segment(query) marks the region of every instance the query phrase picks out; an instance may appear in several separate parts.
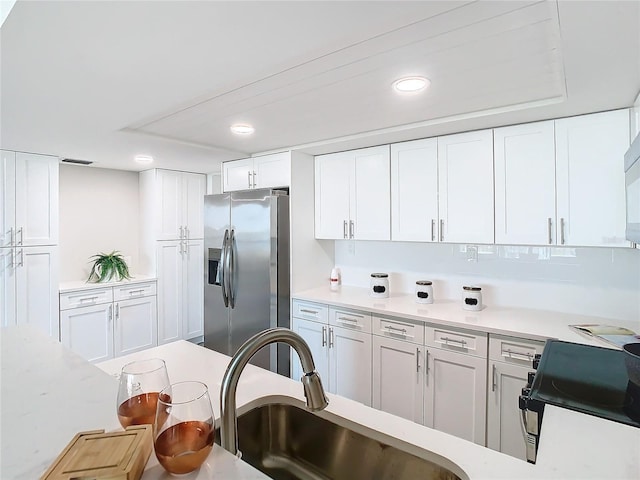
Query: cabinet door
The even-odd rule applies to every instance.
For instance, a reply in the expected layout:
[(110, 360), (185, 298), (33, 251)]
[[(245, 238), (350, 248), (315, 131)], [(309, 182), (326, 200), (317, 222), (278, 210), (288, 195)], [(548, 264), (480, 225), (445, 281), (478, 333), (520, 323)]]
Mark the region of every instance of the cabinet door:
[(223, 186), (223, 192), (227, 192), (239, 190), (245, 190), (251, 188), (253, 184), (253, 158), (248, 158), (246, 159), (224, 162), (222, 163)]
[(494, 243), (494, 196), (493, 173), (493, 142), (491, 129), (474, 132), (438, 137), (438, 162), (440, 241), (470, 243)]
[(437, 241), (438, 215), (438, 183), (437, 160), (437, 138), (400, 143), (391, 145), (391, 220), (392, 228), (391, 239), (395, 241), (413, 241), (430, 242)]
[(350, 182), (354, 166), (351, 155), (347, 152), (334, 153), (315, 157), (315, 238), (322, 239), (343, 239), (348, 238), (348, 223), (350, 219), (349, 201), (350, 189)]
[(338, 327), (329, 327), (329, 392), (363, 403), (371, 407), (372, 387), (372, 342), (370, 333), (364, 333)]
[(528, 244), (541, 245), (554, 243), (555, 232), (551, 230), (551, 222), (555, 223), (555, 154), (554, 121), (547, 121), (494, 129), (495, 165), (495, 242), (500, 244)]
[(354, 151), (354, 178), (351, 183), (350, 206), (350, 218), (353, 223), (351, 230), (352, 238), (360, 240), (390, 240), (390, 160), (389, 145), (381, 146)]
[(425, 398), (425, 425), (432, 428), (445, 432), (481, 445), (485, 445), (486, 395), (487, 359), (458, 353), (433, 349), (428, 349), (426, 354), (427, 360)]
[(146, 297), (119, 301), (114, 304), (114, 356), (119, 356), (157, 346), (157, 308), (155, 296)]
[(16, 325), (16, 271), (14, 267), (14, 259), (15, 249), (9, 248), (0, 248), (0, 327)]
[(424, 347), (395, 339), (373, 336), (373, 407), (399, 416), (423, 424), (423, 403), (424, 375), (422, 371), (424, 367)]
[(204, 238), (204, 222), (203, 218), (204, 214), (204, 198), (206, 186), (206, 176), (199, 174), (183, 173), (183, 194), (182, 198), (183, 204), (183, 215), (182, 224), (185, 229), (185, 238), (192, 239)]
[(559, 244), (586, 246), (630, 246), (625, 239), (625, 202), (624, 155), (629, 146), (629, 111), (625, 109), (615, 111), (556, 120), (557, 204), (557, 236)]
[(113, 304), (111, 303), (60, 311), (61, 343), (90, 362), (98, 362), (113, 358)]
[(26, 247), (15, 249), (16, 301), (16, 318), (18, 324), (27, 324), (35, 326), (58, 341), (60, 337), (58, 317), (59, 306), (58, 254), (57, 247)]
[[(323, 383), (324, 388), (329, 391), (329, 360), (327, 344), (328, 332), (328, 325), (293, 317), (292, 322), (292, 330), (300, 335), (307, 343), (311, 351), (314, 361), (316, 369), (320, 376)], [(300, 380), (302, 376), (302, 369), (299, 357), (292, 348), (291, 351), (291, 363), (292, 379), (296, 380)]]
[(497, 362), (490, 362), (490, 381), (491, 387), (488, 393), (487, 418), (487, 447), (526, 461), (526, 446), (522, 429), (518, 401), (522, 388), (526, 386), (528, 373), (531, 368)]
[(182, 335), (184, 339), (191, 339), (204, 335), (204, 329), (203, 319), (204, 297), (204, 246), (202, 240), (192, 240), (183, 242), (183, 246), (182, 261), (183, 261), (182, 302)]
[(166, 241), (157, 243), (157, 268), (158, 286), (157, 290), (158, 314), (158, 345), (182, 339), (182, 320), (183, 310), (182, 306), (183, 278), (183, 271), (182, 257), (183, 241)]
[(156, 170), (156, 194), (154, 210), (156, 215), (156, 240), (172, 240), (181, 238), (181, 227), (183, 227), (183, 181), (182, 172), (166, 170)]
[(15, 211), (16, 245), (25, 246), (48, 245), (56, 245), (58, 241), (58, 161), (56, 157), (22, 153), (16, 153), (16, 181), (15, 190), (16, 196)]
[(13, 246), (15, 237), (15, 216), (16, 212), (15, 203), (15, 152), (0, 150), (0, 248)]
[(290, 186), (290, 152), (284, 152), (276, 154), (254, 157), (254, 181), (253, 188), (261, 188), (286, 187)]

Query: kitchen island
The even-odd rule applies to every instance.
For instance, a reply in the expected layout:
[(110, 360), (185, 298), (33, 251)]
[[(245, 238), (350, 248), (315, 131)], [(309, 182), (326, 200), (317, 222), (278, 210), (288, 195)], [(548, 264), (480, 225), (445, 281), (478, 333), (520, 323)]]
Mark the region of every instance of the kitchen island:
[[(179, 341), (104, 362), (97, 366), (91, 365), (53, 340), (25, 326), (0, 329), (2, 370), (1, 385), (1, 454), (0, 479), (37, 479), (77, 431), (101, 429), (108, 431), (120, 429), (116, 414), (117, 375), (124, 364), (137, 359), (157, 357), (165, 360), (171, 381), (198, 380), (208, 384), (215, 416), (219, 419), (219, 388), (229, 357), (185, 341)], [(545, 411), (545, 424), (536, 466), (472, 443), (371, 408), (347, 399), (329, 394), (329, 407), (318, 415), (346, 425), (353, 430), (367, 432), (381, 441), (444, 464), (462, 478), (545, 479), (616, 479), (637, 478), (640, 471), (640, 429), (550, 406)], [(301, 383), (249, 365), (241, 376), (237, 401), (239, 414), (265, 403), (282, 402), (302, 405), (304, 401)], [(251, 479), (266, 478), (262, 473), (216, 446), (201, 469), (186, 477), (193, 479)], [(142, 479), (169, 478), (152, 454)]]

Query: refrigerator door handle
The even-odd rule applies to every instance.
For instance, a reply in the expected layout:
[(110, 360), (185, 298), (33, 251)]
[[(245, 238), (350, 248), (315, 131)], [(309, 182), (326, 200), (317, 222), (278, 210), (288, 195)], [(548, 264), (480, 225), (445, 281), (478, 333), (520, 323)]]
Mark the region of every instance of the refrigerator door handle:
[(232, 309), (235, 308), (235, 288), (234, 284), (235, 266), (235, 252), (234, 248), (235, 236), (235, 230), (231, 229), (228, 245), (228, 279), (229, 291), (228, 293), (230, 306)]
[(225, 307), (229, 307), (229, 300), (227, 292), (227, 279), (228, 275), (227, 270), (227, 249), (228, 243), (229, 233), (228, 229), (225, 229), (222, 246), (221, 252), (220, 265), (219, 267), (221, 272), (221, 287), (222, 295)]

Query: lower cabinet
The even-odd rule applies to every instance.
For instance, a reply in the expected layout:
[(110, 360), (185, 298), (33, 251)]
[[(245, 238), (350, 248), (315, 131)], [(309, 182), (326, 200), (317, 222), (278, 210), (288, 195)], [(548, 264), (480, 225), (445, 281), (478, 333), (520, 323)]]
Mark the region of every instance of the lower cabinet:
[[(331, 320), (327, 320), (326, 314), (312, 320), (301, 318), (294, 316), (292, 320), (292, 330), (299, 334), (308, 344), (312, 353), (317, 370), (327, 391), (371, 406), (371, 392), (372, 370), (371, 365), (372, 343), (370, 331), (371, 315), (363, 315), (359, 312), (354, 312), (330, 309)], [(299, 380), (302, 376), (301, 364), (296, 354), (292, 352), (292, 378)], [(308, 311), (318, 312), (317, 305), (312, 304), (308, 309), (294, 305), (294, 312)], [(336, 326), (335, 322), (351, 326), (347, 327)]]
[(479, 357), (432, 348), (426, 350), (425, 387), (425, 418), (424, 425), (473, 442), (480, 445), (485, 445), (486, 398), (486, 358)]
[(374, 336), (373, 341), (373, 407), (378, 409), (413, 421), (424, 425), (424, 384), (425, 376), (423, 372), (424, 366), (424, 347), (400, 340)]
[(160, 345), (182, 339), (192, 339), (204, 335), (203, 313), (204, 305), (204, 278), (203, 274), (204, 256), (203, 240), (190, 240), (157, 241), (158, 306), (158, 341)]
[(520, 417), (521, 412), (518, 406), (518, 399), (527, 382), (528, 373), (532, 371), (532, 360), (536, 354), (541, 354), (545, 343), (516, 338), (491, 335), (489, 345), (489, 377), (487, 399), (487, 447), (526, 461), (526, 447)]
[(157, 345), (157, 320), (156, 289), (155, 281), (139, 284), (72, 291), (66, 291), (60, 294), (60, 337), (63, 344), (89, 361), (97, 362), (149, 348)]

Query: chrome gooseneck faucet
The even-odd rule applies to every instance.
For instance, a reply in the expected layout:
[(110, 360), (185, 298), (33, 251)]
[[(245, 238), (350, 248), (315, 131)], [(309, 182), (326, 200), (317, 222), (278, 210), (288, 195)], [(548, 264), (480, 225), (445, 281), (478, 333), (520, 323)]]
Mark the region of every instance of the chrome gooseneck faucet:
[(302, 380), (307, 408), (313, 411), (325, 409), (328, 403), (319, 375), (316, 370), (310, 349), (304, 339), (294, 332), (286, 328), (273, 328), (259, 333), (250, 338), (240, 347), (231, 360), (222, 380), (220, 401), (221, 407), (221, 421), (220, 426), (221, 446), (236, 456), (238, 452), (236, 394), (239, 378), (244, 368), (255, 353), (263, 347), (271, 343), (282, 342), (291, 346), (299, 356), (304, 373)]

